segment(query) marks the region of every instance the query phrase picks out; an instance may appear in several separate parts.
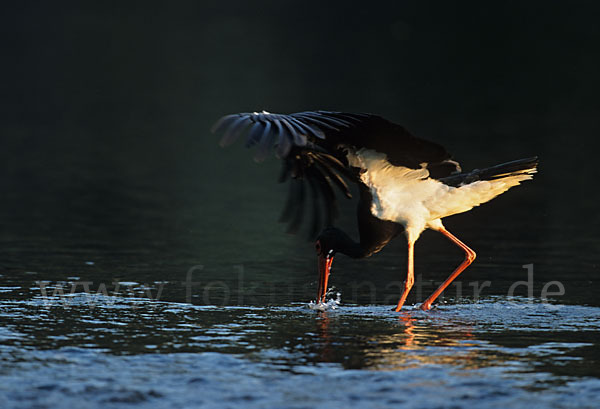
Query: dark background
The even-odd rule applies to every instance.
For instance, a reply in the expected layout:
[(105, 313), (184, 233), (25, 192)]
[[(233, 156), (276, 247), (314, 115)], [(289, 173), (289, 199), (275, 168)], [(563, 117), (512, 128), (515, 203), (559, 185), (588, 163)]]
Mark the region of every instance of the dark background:
[[(378, 113), (407, 127), (416, 135), (443, 143), (466, 170), (533, 155), (540, 156), (540, 171), (535, 180), (472, 212), (448, 219), (445, 225), (479, 252), (478, 262), (463, 275), (465, 281), (490, 280), (496, 284), (487, 292), (504, 294), (511, 280), (525, 279), (522, 264), (535, 263), (537, 290), (549, 279), (566, 282), (565, 302), (598, 303), (592, 291), (598, 276), (598, 175), (595, 154), (599, 146), (600, 34), (596, 2), (513, 2), (375, 1), (358, 7), (347, 2), (245, 2), (240, 1), (104, 2), (16, 2), (0, 12), (1, 67), (0, 114), (0, 273), (7, 281), (66, 280), (69, 275), (104, 283), (116, 279), (141, 282), (164, 281), (181, 282), (190, 266), (204, 265), (203, 283), (217, 279), (236, 284), (232, 294), (247, 293), (246, 303), (303, 301), (313, 291), (316, 278), (312, 245), (301, 236), (288, 236), (277, 220), (286, 189), (276, 183), (277, 160), (256, 167), (241, 146), (222, 151), (208, 128), (223, 114), (264, 109), (274, 112), (324, 109)], [(379, 255), (360, 264), (338, 258), (335, 285), (373, 279), (379, 292), (392, 280), (404, 279), (405, 243), (401, 238)], [(432, 280), (442, 280), (461, 259), (456, 250), (432, 233), (425, 233), (417, 245), (417, 270)], [(372, 297), (346, 287), (344, 297), (360, 302), (373, 301)], [(351, 204), (340, 224), (355, 235)], [(170, 296), (180, 300), (182, 290), (174, 285)], [(241, 264), (245, 268), (242, 281), (233, 266)], [(382, 302), (389, 293), (377, 293), (376, 302)]]

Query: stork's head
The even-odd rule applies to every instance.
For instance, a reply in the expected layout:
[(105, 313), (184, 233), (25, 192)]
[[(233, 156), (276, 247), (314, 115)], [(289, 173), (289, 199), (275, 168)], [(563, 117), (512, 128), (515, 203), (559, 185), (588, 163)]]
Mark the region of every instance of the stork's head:
[(346, 233), (334, 227), (329, 227), (321, 232), (316, 241), (315, 248), (318, 259), (319, 278), (317, 302), (324, 302), (327, 291), (328, 280), (334, 256), (338, 252), (345, 254), (351, 257), (357, 258), (364, 257), (364, 253), (360, 245), (352, 240)]

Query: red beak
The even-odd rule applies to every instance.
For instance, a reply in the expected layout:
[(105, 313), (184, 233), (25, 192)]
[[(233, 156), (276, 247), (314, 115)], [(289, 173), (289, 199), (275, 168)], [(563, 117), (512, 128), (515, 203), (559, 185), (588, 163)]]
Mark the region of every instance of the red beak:
[(319, 281), (317, 299), (317, 303), (324, 303), (327, 290), (328, 280), (333, 260), (333, 255), (327, 255), (319, 254), (318, 257)]

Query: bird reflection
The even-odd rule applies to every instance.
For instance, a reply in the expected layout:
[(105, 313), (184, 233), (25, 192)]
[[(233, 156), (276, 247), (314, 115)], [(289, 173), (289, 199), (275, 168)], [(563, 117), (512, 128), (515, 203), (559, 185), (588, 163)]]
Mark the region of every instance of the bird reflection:
[(404, 324), (404, 333), (406, 336), (404, 346), (400, 346), (400, 349), (409, 349), (413, 348), (415, 335), (414, 332), (414, 322), (416, 321), (409, 313), (403, 312), (397, 317), (400, 322)]
[(420, 320), (409, 312), (398, 317), (399, 324), (398, 333), (378, 336), (370, 338), (379, 346), (366, 351), (365, 357), (365, 366), (380, 369), (405, 369), (429, 365), (449, 365), (465, 367), (481, 367), (479, 356), (481, 351), (477, 348), (471, 348), (477, 344), (468, 341), (475, 340), (469, 328), (460, 327), (448, 328)]
[(332, 345), (331, 337), (329, 329), (330, 323), (330, 319), (327, 311), (319, 311), (318, 316), (317, 325), (320, 349), (319, 356), (321, 362), (334, 362), (334, 355)]
[[(383, 370), (398, 370), (419, 367), (426, 365), (451, 365), (466, 368), (478, 368), (484, 366), (488, 357), (484, 355), (480, 344), (473, 335), (469, 326), (464, 324), (432, 321), (430, 315), (426, 321), (420, 312), (404, 312), (392, 319), (373, 322), (379, 329), (376, 335), (367, 332), (357, 334), (354, 326), (343, 317), (329, 311), (319, 311), (316, 323), (316, 333), (318, 341), (313, 345), (316, 361), (321, 362), (337, 362), (348, 368), (367, 368)], [(386, 325), (388, 331), (381, 331), (382, 324)]]

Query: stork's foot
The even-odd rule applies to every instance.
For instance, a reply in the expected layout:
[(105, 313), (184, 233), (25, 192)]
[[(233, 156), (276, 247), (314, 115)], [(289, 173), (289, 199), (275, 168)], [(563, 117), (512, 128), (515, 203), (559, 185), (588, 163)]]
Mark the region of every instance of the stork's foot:
[(414, 281), (411, 274), (410, 276), (409, 274), (409, 278), (405, 284), (405, 287), (402, 295), (395, 309), (396, 312), (399, 312), (405, 303), (405, 301), (409, 292), (413, 285)]
[(394, 307), (391, 308), (390, 311), (399, 312), (401, 311), (401, 309), (404, 305), (399, 307), (398, 306)]
[(425, 302), (421, 304), (420, 309), (424, 311), (429, 311), (431, 308), (431, 303), (430, 303)]

